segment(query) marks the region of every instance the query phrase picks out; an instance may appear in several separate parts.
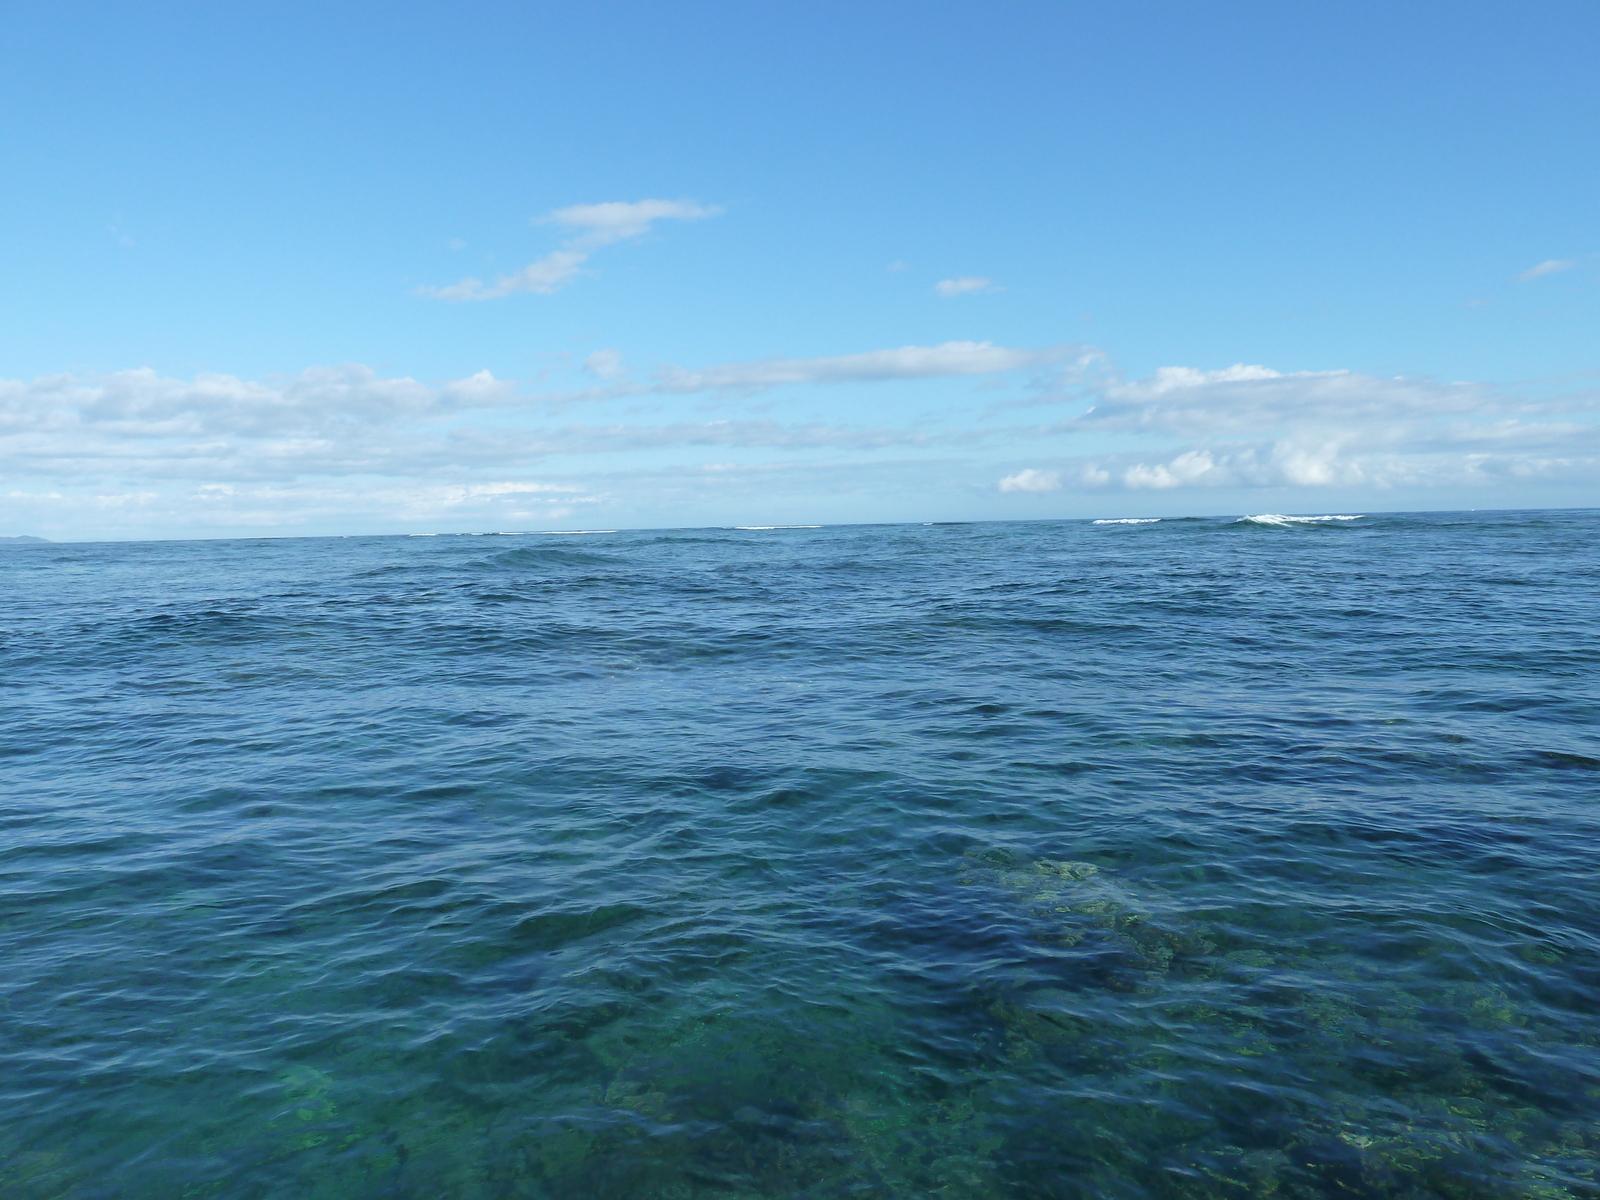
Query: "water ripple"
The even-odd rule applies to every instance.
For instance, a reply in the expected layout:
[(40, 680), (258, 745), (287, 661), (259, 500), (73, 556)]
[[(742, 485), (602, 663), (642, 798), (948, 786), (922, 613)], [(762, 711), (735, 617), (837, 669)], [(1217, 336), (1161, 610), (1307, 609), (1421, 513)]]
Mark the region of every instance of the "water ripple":
[(1586, 513), (1328, 515), (1317, 517), (605, 533), (574, 539), (433, 537), (50, 546), (3, 553), (0, 905), (9, 968), (0, 979), (0, 1191), (19, 1197), (1139, 1197), (1271, 1200), (1357, 1195), (1568, 1200), (1600, 1188), (1600, 837), (1596, 515)]

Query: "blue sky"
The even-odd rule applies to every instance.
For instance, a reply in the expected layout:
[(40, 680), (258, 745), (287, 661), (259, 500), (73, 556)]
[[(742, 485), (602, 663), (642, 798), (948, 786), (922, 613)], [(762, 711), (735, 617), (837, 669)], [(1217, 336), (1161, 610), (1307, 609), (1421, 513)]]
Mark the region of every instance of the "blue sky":
[(1494, 4), (513, 4), (115, 5), (10, 1), (0, 8), (0, 163), (0, 532), (89, 538), (1600, 505), (1599, 7), (1586, 3)]

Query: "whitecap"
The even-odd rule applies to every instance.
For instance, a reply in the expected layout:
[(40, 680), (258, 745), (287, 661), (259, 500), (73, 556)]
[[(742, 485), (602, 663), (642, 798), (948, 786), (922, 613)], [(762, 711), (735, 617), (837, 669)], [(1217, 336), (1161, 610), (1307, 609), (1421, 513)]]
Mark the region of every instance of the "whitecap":
[(1096, 519), (1092, 523), (1098, 525), (1134, 525), (1152, 523), (1159, 523), (1160, 518), (1119, 518), (1115, 519)]
[(1235, 523), (1247, 523), (1275, 527), (1291, 527), (1297, 524), (1312, 524), (1339, 521), (1351, 521), (1363, 518), (1362, 514), (1351, 515), (1333, 514), (1314, 516), (1301, 516), (1277, 514), (1242, 515)]

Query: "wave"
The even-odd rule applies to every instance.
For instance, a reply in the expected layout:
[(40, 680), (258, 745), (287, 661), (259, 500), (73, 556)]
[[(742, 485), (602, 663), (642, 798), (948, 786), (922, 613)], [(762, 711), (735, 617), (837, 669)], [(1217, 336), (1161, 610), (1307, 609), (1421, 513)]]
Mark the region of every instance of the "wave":
[(1334, 514), (1314, 516), (1300, 516), (1277, 514), (1244, 515), (1234, 522), (1281, 528), (1291, 528), (1298, 525), (1307, 525), (1363, 519), (1363, 514), (1349, 515)]
[(1115, 519), (1096, 519), (1092, 523), (1096, 525), (1134, 525), (1152, 523), (1159, 523), (1160, 518), (1119, 518)]
[(819, 529), (821, 525), (765, 525), (763, 526), (754, 526), (732, 527), (736, 530), (747, 531), (760, 531), (794, 529)]
[(507, 550), (471, 565), (479, 567), (502, 568), (540, 568), (613, 566), (627, 564), (625, 558), (551, 545), (529, 545)]

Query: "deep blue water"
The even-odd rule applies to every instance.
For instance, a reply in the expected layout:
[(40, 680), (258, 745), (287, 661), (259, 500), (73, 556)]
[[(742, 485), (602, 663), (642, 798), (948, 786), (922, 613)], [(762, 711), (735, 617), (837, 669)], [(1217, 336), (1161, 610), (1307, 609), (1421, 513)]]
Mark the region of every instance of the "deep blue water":
[(1404, 514), (1318, 522), (1041, 523), (32, 546), (0, 551), (0, 1112), (0, 1195), (11, 1198), (1208, 1197), (1592, 1197), (1600, 1194), (1600, 513)]

